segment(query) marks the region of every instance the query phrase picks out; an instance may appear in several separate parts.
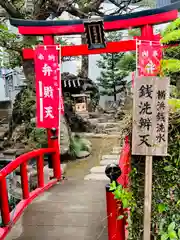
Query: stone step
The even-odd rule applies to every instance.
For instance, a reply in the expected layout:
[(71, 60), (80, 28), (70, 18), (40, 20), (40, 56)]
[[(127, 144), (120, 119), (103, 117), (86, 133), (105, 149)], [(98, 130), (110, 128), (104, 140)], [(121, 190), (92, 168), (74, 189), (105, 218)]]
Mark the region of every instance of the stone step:
[[(122, 136), (122, 134), (120, 134), (114, 133), (116, 134), (112, 133), (114, 134), (110, 133), (112, 134), (98, 133), (91, 133), (81, 132), (83, 133), (78, 133), (80, 136), (90, 138), (106, 138), (104, 139), (113, 138), (119, 138), (119, 140)], [(74, 134), (76, 133), (71, 133)]]
[(115, 146), (117, 147), (113, 147), (113, 151), (121, 151), (122, 147), (123, 146)]
[(88, 119), (88, 121), (93, 125), (95, 125), (100, 121), (96, 118), (91, 118), (93, 119)]
[(122, 147), (114, 147), (112, 151), (112, 154), (120, 155), (121, 151), (122, 151)]
[(118, 130), (120, 126), (119, 123), (113, 122), (99, 122), (99, 124), (98, 122), (96, 126), (99, 128), (108, 129), (118, 128)]
[(5, 133), (8, 129), (8, 127), (1, 127), (0, 125), (0, 133)]
[(101, 117), (99, 118), (98, 119), (99, 124), (100, 123), (104, 123), (110, 120), (107, 119), (109, 118)]
[(112, 160), (117, 160), (118, 159), (119, 161), (119, 155), (118, 154), (114, 154), (112, 155), (104, 155), (102, 156), (102, 160), (108, 160), (109, 158), (110, 162)]
[(85, 180), (94, 180), (101, 181), (105, 181), (109, 182), (109, 178), (104, 174), (89, 174), (85, 176), (84, 179)]
[(121, 134), (120, 129), (119, 127), (113, 127), (111, 128), (106, 128), (102, 130), (104, 132), (102, 133), (111, 134), (119, 134), (117, 133)]
[(120, 156), (121, 151), (112, 151), (112, 154), (119, 154)]
[(111, 163), (118, 164), (119, 163), (119, 159), (106, 159), (101, 161), (100, 160), (100, 165), (103, 166), (107, 166), (109, 164), (113, 164)]
[(98, 166), (94, 167), (90, 169), (90, 173), (94, 174), (92, 173), (96, 174), (94, 173), (99, 174), (104, 174), (105, 172), (105, 170), (106, 166)]

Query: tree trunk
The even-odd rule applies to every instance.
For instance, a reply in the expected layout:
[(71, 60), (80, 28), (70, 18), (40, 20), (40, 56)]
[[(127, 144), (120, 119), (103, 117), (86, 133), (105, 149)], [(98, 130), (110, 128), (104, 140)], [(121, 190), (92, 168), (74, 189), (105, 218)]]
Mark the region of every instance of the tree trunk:
[[(22, 59), (22, 64), (27, 85), (30, 86), (34, 89), (35, 89), (35, 74), (34, 63), (34, 59), (26, 60)], [(37, 37), (35, 36), (24, 36), (23, 39), (23, 43), (24, 41), (27, 45), (27, 46), (31, 47), (32, 45), (36, 45), (37, 43)]]
[(118, 101), (117, 100), (116, 90), (116, 86), (114, 86), (114, 102)]
[[(86, 56), (82, 56), (82, 60), (81, 65), (82, 63), (81, 68), (81, 72), (80, 70), (82, 77), (87, 78), (88, 78), (89, 64), (89, 59), (87, 54)], [(87, 44), (86, 41), (85, 35), (82, 35), (81, 39), (81, 43), (83, 44)]]
[(116, 82), (115, 84), (114, 73), (114, 54), (112, 54), (112, 70), (111, 68), (112, 72), (112, 79), (114, 86), (113, 87), (113, 91), (114, 101), (115, 103), (117, 99), (116, 92), (116, 84), (115, 86)]
[(22, 64), (25, 77), (26, 79), (25, 81), (29, 87), (30, 85), (34, 90), (35, 88), (35, 76), (34, 63), (34, 59), (30, 60), (23, 60)]
[(178, 92), (178, 96), (176, 97), (180, 98), (180, 77), (177, 77), (176, 80), (176, 85)]

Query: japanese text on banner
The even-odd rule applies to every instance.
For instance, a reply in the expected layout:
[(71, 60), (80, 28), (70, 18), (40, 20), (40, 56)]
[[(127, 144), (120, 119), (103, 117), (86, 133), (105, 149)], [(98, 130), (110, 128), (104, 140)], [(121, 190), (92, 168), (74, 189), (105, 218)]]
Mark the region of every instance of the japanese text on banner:
[(162, 46), (157, 42), (148, 42), (138, 41), (137, 45), (138, 55), (138, 62), (137, 60), (138, 67), (137, 65), (138, 71), (138, 76), (155, 76), (159, 73), (160, 65), (160, 61), (162, 58)]
[(138, 155), (161, 156), (167, 156), (168, 126), (168, 107), (169, 85), (169, 78), (147, 77), (141, 77), (140, 79), (136, 79), (135, 84), (134, 98), (133, 109), (133, 133), (132, 150), (132, 154)]
[[(59, 52), (56, 48), (56, 46), (46, 46), (46, 48), (43, 46), (37, 46), (35, 53), (35, 61), (36, 83), (36, 101), (37, 107), (36, 111), (37, 127), (50, 128), (59, 126), (59, 115), (60, 99), (62, 99), (60, 72), (59, 57)], [(63, 104), (62, 102), (61, 107), (62, 109)]]

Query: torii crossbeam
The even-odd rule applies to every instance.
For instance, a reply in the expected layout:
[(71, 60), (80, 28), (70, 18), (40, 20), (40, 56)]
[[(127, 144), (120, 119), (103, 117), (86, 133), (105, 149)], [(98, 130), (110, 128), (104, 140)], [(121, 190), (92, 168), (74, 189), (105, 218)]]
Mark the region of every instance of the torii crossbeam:
[[(153, 25), (160, 24), (175, 20), (178, 16), (178, 10), (180, 7), (180, 2), (178, 2), (173, 4), (160, 8), (141, 11), (129, 14), (114, 16), (106, 16), (103, 18), (104, 24), (104, 32), (141, 27), (141, 37), (138, 39), (153, 41), (160, 41), (160, 35), (153, 35)], [(84, 20), (57, 20), (48, 21), (44, 20), (30, 20), (12, 19), (11, 17), (10, 21), (11, 25), (18, 27), (19, 33), (23, 35), (29, 35), (44, 36), (44, 45), (50, 45), (54, 44), (54, 40), (53, 36), (58, 35), (74, 35), (81, 34), (85, 32), (84, 24)], [(63, 46), (62, 49), (62, 57), (67, 56), (73, 56), (95, 54), (110, 53), (119, 52), (132, 51), (136, 50), (136, 44), (135, 40), (123, 40), (118, 42), (108, 42), (105, 48), (89, 50), (87, 45)], [(34, 59), (34, 49), (23, 49), (23, 55), (24, 59)]]

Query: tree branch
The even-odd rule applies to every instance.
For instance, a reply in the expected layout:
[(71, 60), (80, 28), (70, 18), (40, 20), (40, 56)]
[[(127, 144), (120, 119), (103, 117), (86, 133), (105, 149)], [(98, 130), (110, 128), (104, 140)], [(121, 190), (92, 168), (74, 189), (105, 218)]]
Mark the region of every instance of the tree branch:
[(37, 0), (34, 4), (34, 11), (33, 15), (35, 16), (39, 15), (38, 14), (41, 10), (41, 9), (45, 3), (47, 1), (45, 0)]
[(6, 0), (0, 0), (0, 6), (6, 10), (6, 11), (11, 17), (16, 18), (24, 18), (24, 14), (17, 9), (10, 1)]
[[(88, 3), (89, 4), (82, 7), (79, 7), (79, 8), (74, 5), (75, 2), (76, 4), (75, 0), (51, 0), (51, 4), (49, 4), (49, 10), (54, 11), (52, 12), (56, 13), (56, 16), (60, 16), (64, 11), (66, 11), (72, 15), (76, 17), (82, 18), (86, 18), (90, 15), (89, 14), (93, 12), (98, 14), (97, 10), (98, 12), (100, 5), (105, 1), (103, 0), (93, 0)], [(104, 14), (100, 12), (99, 12), (102, 16)]]

